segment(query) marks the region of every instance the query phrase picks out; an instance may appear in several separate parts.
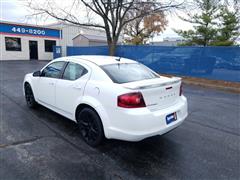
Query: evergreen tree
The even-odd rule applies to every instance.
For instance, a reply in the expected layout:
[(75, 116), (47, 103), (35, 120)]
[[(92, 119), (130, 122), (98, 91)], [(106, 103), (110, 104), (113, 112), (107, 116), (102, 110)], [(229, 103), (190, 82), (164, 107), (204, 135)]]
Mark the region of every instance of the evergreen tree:
[(186, 39), (186, 43), (182, 44), (183, 45), (195, 45), (206, 46), (210, 45), (214, 38), (217, 32), (216, 28), (214, 27), (217, 23), (218, 14), (219, 6), (219, 1), (213, 0), (197, 0), (193, 1), (195, 2), (197, 9), (199, 9), (199, 13), (195, 14), (188, 13), (188, 18), (185, 18), (179, 17), (183, 20), (190, 23), (194, 24), (193, 28), (195, 29), (191, 30), (185, 31), (181, 30), (175, 30), (178, 34)]
[(212, 42), (212, 45), (219, 46), (229, 46), (234, 45), (234, 43), (236, 39), (240, 34), (239, 32), (240, 28), (239, 23), (239, 19), (237, 15), (237, 12), (231, 11), (230, 11), (228, 7), (224, 6), (221, 8), (220, 15), (220, 20), (219, 27), (220, 27), (216, 37), (216, 41)]

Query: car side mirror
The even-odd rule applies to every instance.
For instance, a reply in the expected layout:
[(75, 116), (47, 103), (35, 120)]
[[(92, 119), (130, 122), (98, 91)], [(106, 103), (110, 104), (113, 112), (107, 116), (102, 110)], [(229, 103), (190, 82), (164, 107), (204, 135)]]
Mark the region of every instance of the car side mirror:
[(35, 71), (33, 74), (34, 77), (40, 77), (41, 75), (41, 71), (39, 70), (40, 71)]

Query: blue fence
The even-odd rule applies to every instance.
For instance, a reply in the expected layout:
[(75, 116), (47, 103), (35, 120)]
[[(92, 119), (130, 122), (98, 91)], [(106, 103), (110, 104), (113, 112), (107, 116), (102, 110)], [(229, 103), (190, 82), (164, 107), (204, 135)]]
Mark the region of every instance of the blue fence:
[[(199, 77), (210, 79), (231, 81), (236, 82), (240, 82), (240, 47), (174, 47), (152, 46), (118, 46), (116, 52), (116, 56), (119, 56), (128, 58), (133, 59), (144, 64), (157, 72), (162, 73), (184, 76)], [(104, 46), (99, 47), (67, 47), (67, 55), (108, 55), (108, 47)]]

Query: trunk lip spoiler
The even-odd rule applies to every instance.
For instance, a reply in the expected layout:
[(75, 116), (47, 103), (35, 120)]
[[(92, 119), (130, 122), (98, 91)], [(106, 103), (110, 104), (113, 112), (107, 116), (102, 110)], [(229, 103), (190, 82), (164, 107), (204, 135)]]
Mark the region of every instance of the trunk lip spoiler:
[(171, 80), (172, 81), (160, 83), (156, 84), (144, 85), (129, 87), (125, 86), (123, 87), (125, 88), (133, 90), (138, 90), (139, 88), (139, 90), (143, 89), (147, 89), (152, 88), (161, 87), (165, 86), (170, 85), (181, 82), (182, 80), (182, 78), (176, 77), (172, 77)]

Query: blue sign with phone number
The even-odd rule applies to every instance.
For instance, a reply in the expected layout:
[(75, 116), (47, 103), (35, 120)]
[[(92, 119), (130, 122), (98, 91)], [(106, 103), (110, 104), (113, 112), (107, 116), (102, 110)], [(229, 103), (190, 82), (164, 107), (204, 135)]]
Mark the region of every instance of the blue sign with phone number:
[(30, 26), (25, 26), (12, 24), (0, 23), (0, 33), (4, 34), (13, 34), (26, 35), (42, 37), (60, 38), (61, 38), (61, 35), (60, 30), (46, 28), (42, 28)]

